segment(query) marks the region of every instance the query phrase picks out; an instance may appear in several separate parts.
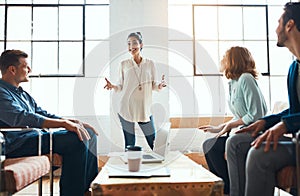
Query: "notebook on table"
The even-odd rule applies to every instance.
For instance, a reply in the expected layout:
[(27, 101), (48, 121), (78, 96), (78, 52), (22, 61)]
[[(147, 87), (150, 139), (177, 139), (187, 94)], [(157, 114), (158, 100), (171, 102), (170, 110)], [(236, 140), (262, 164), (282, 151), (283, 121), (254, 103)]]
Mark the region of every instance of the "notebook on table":
[(163, 167), (155, 169), (149, 170), (142, 170), (138, 172), (131, 172), (127, 170), (121, 170), (116, 168), (110, 167), (105, 167), (105, 168), (108, 172), (108, 176), (111, 178), (141, 178), (160, 177), (170, 177), (170, 172), (168, 168), (167, 167)]

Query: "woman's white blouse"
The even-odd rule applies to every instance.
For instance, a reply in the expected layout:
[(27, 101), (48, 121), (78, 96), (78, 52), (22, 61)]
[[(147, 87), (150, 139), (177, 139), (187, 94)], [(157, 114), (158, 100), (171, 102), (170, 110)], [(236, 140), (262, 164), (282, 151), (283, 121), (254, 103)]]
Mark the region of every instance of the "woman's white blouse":
[[(119, 73), (119, 82), (116, 90), (122, 93), (121, 97), (120, 106), (120, 110), (119, 114), (126, 120), (132, 122), (146, 122), (150, 121), (151, 111), (150, 112), (152, 101), (152, 90), (158, 90), (158, 85), (156, 81), (156, 72), (153, 60), (143, 58), (139, 66), (135, 62), (132, 58), (121, 62)], [(139, 84), (141, 84), (141, 91), (139, 88)]]
[(241, 118), (245, 125), (247, 125), (253, 122), (266, 115), (267, 111), (267, 107), (264, 98), (260, 89), (257, 84), (255, 78), (249, 73), (244, 73), (236, 80), (231, 80), (229, 83), (229, 102), (228, 104), (230, 109), (233, 114), (235, 119), (239, 119)]

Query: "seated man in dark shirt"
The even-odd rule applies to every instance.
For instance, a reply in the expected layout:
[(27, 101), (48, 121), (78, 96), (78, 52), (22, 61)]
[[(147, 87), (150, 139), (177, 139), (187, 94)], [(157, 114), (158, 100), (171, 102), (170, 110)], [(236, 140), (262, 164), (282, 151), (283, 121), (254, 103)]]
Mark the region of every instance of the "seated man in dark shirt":
[[(6, 50), (1, 54), (0, 61), (0, 67), (2, 75), (2, 79), (0, 79), (0, 127), (24, 127), (47, 128), (62, 128), (62, 130), (53, 133), (53, 152), (60, 154), (63, 158), (62, 172), (60, 182), (60, 195), (75, 196), (83, 196), (88, 189), (92, 181), (96, 176), (98, 172), (97, 161), (97, 131), (89, 125), (73, 119), (66, 119), (49, 113), (38, 106), (33, 98), (25, 91), (20, 87), (20, 83), (29, 81), (28, 75), (31, 70), (27, 63), (26, 59), (28, 56), (25, 52), (18, 50)], [(17, 133), (15, 132), (3, 132), (6, 142), (6, 157), (13, 157), (37, 155), (37, 132), (31, 132)], [(49, 132), (42, 131), (42, 154), (49, 153)]]

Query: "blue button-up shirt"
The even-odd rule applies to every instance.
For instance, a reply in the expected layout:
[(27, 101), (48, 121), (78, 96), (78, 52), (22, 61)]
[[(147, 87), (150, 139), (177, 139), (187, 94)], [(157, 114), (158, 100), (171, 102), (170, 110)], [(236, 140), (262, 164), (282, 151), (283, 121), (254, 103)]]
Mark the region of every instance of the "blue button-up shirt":
[[(0, 128), (7, 127), (27, 127), (42, 128), (43, 123), (46, 118), (53, 118), (58, 119), (62, 117), (51, 114), (44, 110), (36, 104), (35, 100), (25, 91), (20, 87), (16, 87), (0, 79)], [(11, 133), (4, 133), (6, 137), (6, 144), (10, 144), (16, 142), (20, 144), (18, 140), (19, 135)]]

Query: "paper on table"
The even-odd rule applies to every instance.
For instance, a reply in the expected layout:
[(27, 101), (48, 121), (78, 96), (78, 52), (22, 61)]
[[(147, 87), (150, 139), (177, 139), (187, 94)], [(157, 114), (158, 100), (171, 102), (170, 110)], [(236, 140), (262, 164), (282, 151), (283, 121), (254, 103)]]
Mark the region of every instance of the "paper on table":
[(117, 168), (113, 167), (106, 166), (105, 168), (108, 172), (108, 176), (111, 177), (124, 177), (128, 178), (137, 177), (146, 177), (144, 178), (153, 177), (168, 177), (170, 176), (170, 172), (168, 168), (166, 167), (162, 167), (153, 169), (141, 170), (138, 172), (131, 172), (127, 170)]
[(108, 157), (120, 157), (125, 155), (125, 152), (110, 152), (108, 155)]

